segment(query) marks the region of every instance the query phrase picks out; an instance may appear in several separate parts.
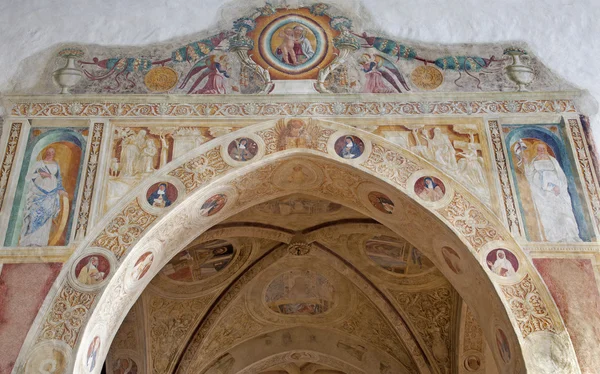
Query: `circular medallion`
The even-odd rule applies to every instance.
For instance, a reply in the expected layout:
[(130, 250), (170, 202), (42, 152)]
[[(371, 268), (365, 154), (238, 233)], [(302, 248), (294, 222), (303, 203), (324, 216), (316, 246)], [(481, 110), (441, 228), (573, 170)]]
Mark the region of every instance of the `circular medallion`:
[(262, 58), (272, 67), (280, 72), (292, 75), (300, 74), (314, 68), (325, 58), (328, 47), (327, 35), (323, 28), (311, 19), (295, 14), (291, 14), (277, 18), (267, 25), (260, 35), (259, 40), (259, 52)]
[(519, 268), (519, 261), (515, 255), (511, 251), (506, 249), (501, 248), (490, 251), (486, 257), (486, 263), (489, 269), (495, 274), (505, 278), (512, 277), (516, 275)]
[(394, 202), (386, 195), (377, 191), (373, 191), (368, 194), (368, 198), (372, 205), (378, 210), (383, 213), (388, 214), (392, 214), (395, 206)]
[(25, 365), (25, 373), (43, 373), (66, 374), (69, 366), (71, 349), (67, 344), (61, 341), (51, 340), (43, 341), (34, 347)]
[(411, 80), (415, 86), (421, 89), (426, 90), (433, 90), (439, 87), (443, 82), (444, 78), (442, 72), (438, 69), (432, 66), (426, 65), (428, 66), (419, 66), (412, 71), (411, 76)]
[(259, 147), (257, 143), (251, 138), (243, 137), (244, 138), (239, 138), (232, 141), (227, 148), (227, 152), (230, 157), (234, 160), (238, 162), (244, 162), (248, 161), (252, 159), (256, 156), (259, 151)]
[(154, 258), (154, 254), (151, 252), (147, 252), (139, 257), (131, 271), (131, 275), (134, 280), (138, 281), (144, 277), (152, 265)]
[(173, 69), (168, 67), (163, 66), (159, 66), (151, 69), (144, 77), (144, 82), (146, 86), (150, 91), (157, 92), (164, 92), (174, 88), (178, 81), (178, 76), (177, 72)]
[(417, 196), (424, 201), (429, 202), (435, 202), (441, 199), (445, 196), (446, 189), (444, 183), (439, 179), (435, 177), (431, 176), (425, 176), (418, 179), (414, 185), (414, 191)]
[(508, 340), (504, 331), (497, 327), (496, 332), (496, 342), (498, 351), (501, 357), (505, 363), (509, 363), (511, 359), (511, 351), (510, 346)]
[(78, 261), (74, 269), (74, 275), (78, 282), (86, 286), (101, 285), (107, 278), (110, 273), (111, 267), (109, 259), (99, 253), (95, 253), (86, 256)]
[(162, 209), (170, 206), (177, 200), (178, 196), (178, 190), (176, 186), (171, 183), (165, 181), (161, 181), (154, 184), (146, 191), (146, 200), (151, 207)]
[(461, 259), (458, 253), (453, 249), (446, 246), (441, 248), (441, 253), (444, 260), (452, 272), (456, 274), (462, 274), (463, 271), (460, 263)]
[(216, 194), (206, 200), (201, 207), (200, 214), (204, 217), (208, 217), (213, 215), (219, 212), (225, 205), (227, 201), (227, 196), (224, 194)]
[(334, 148), (337, 155), (345, 159), (354, 159), (360, 157), (363, 153), (365, 149), (364, 142), (359, 137), (351, 135), (344, 135), (346, 136), (339, 137), (334, 144)]
[(470, 355), (464, 359), (464, 366), (466, 370), (470, 372), (474, 372), (480, 369), (482, 365), (481, 360), (477, 355), (472, 354)]
[(91, 342), (88, 348), (86, 356), (86, 360), (85, 365), (89, 372), (93, 371), (97, 364), (99, 359), (98, 357), (101, 344), (101, 340), (99, 336), (95, 336)]

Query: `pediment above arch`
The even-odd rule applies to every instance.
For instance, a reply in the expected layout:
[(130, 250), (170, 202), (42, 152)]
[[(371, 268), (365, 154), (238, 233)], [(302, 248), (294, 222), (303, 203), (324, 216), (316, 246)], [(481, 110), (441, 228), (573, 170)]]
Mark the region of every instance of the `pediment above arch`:
[(312, 2), (290, 5), (285, 1), (231, 3), (222, 7), (220, 20), (213, 28), (165, 42), (144, 46), (116, 47), (110, 46), (65, 44), (52, 47), (51, 56), (45, 53), (46, 64), (39, 81), (16, 79), (15, 93), (53, 94), (59, 92), (81, 94), (150, 94), (231, 95), (285, 93), (325, 93), (348, 94), (360, 93), (393, 94), (421, 92), (497, 92), (529, 90), (552, 92), (574, 88), (548, 69), (523, 42), (490, 44), (441, 45), (397, 38), (379, 31), (377, 16), (358, 1), (351, 4), (342, 1)]

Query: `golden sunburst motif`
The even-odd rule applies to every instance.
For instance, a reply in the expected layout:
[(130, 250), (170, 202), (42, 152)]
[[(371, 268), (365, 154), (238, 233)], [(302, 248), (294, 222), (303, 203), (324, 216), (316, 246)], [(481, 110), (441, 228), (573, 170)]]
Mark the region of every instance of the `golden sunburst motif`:
[(152, 69), (147, 73), (144, 79), (144, 83), (149, 90), (155, 92), (165, 92), (175, 87), (177, 83), (178, 79), (178, 75), (176, 71), (168, 67), (160, 66)]
[(421, 89), (426, 90), (433, 90), (439, 87), (443, 82), (444, 78), (442, 72), (438, 69), (432, 66), (419, 66), (415, 68), (411, 74), (411, 80), (415, 86)]

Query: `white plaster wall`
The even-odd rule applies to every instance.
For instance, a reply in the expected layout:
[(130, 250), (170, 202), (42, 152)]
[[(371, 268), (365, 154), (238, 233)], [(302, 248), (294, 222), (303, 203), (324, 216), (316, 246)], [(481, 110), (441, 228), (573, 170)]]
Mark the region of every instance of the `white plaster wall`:
[[(387, 33), (403, 38), (429, 42), (452, 43), (524, 40), (541, 60), (563, 77), (581, 88), (588, 90), (600, 102), (600, 38), (600, 0), (361, 0), (334, 0), (333, 2), (356, 8), (358, 12), (370, 11), (372, 20)], [(58, 43), (72, 42), (111, 45), (141, 45), (192, 34), (214, 25), (220, 13), (219, 8), (224, 2), (217, 0), (86, 0), (0, 0), (0, 92), (9, 92), (16, 86), (28, 86), (23, 81), (35, 82), (41, 69), (18, 73), (19, 68), (32, 66), (32, 62), (23, 65), (23, 59), (40, 53)], [(593, 119), (596, 142), (600, 143), (600, 121), (597, 116)], [(297, 5), (299, 0), (287, 0), (288, 5)], [(279, 5), (286, 0), (272, 0), (273, 5)]]

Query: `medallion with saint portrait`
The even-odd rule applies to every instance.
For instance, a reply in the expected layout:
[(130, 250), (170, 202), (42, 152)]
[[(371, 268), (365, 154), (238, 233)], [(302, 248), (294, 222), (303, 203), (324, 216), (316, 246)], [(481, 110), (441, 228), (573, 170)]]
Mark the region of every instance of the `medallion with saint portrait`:
[(75, 266), (74, 275), (78, 282), (86, 286), (92, 286), (101, 284), (110, 275), (111, 265), (107, 258), (100, 254), (96, 253), (87, 256), (78, 261), (77, 265)]
[(245, 162), (250, 160), (254, 158), (258, 152), (259, 148), (257, 143), (253, 140), (249, 138), (238, 138), (230, 143), (227, 149), (228, 155), (234, 160), (240, 162)]
[(351, 135), (346, 135), (337, 139), (334, 145), (334, 150), (338, 156), (347, 160), (355, 159), (361, 156), (365, 149), (365, 145), (363, 141), (359, 137)]
[(140, 256), (136, 262), (131, 272), (131, 277), (137, 281), (143, 278), (149, 270), (154, 260), (154, 254), (151, 252), (146, 252)]
[(516, 256), (509, 250), (499, 248), (501, 249), (495, 249), (489, 252), (486, 257), (486, 263), (488, 267), (493, 273), (502, 277), (510, 277), (515, 276), (519, 268), (519, 262)]
[(176, 187), (172, 184), (168, 182), (158, 182), (151, 186), (146, 192), (146, 199), (149, 205), (156, 208), (166, 208), (170, 206), (177, 200), (178, 196), (178, 191)]
[(424, 201), (429, 202), (435, 202), (443, 198), (445, 194), (445, 187), (443, 182), (439, 179), (435, 177), (429, 176), (424, 176), (417, 180), (414, 186), (414, 191), (417, 196)]

